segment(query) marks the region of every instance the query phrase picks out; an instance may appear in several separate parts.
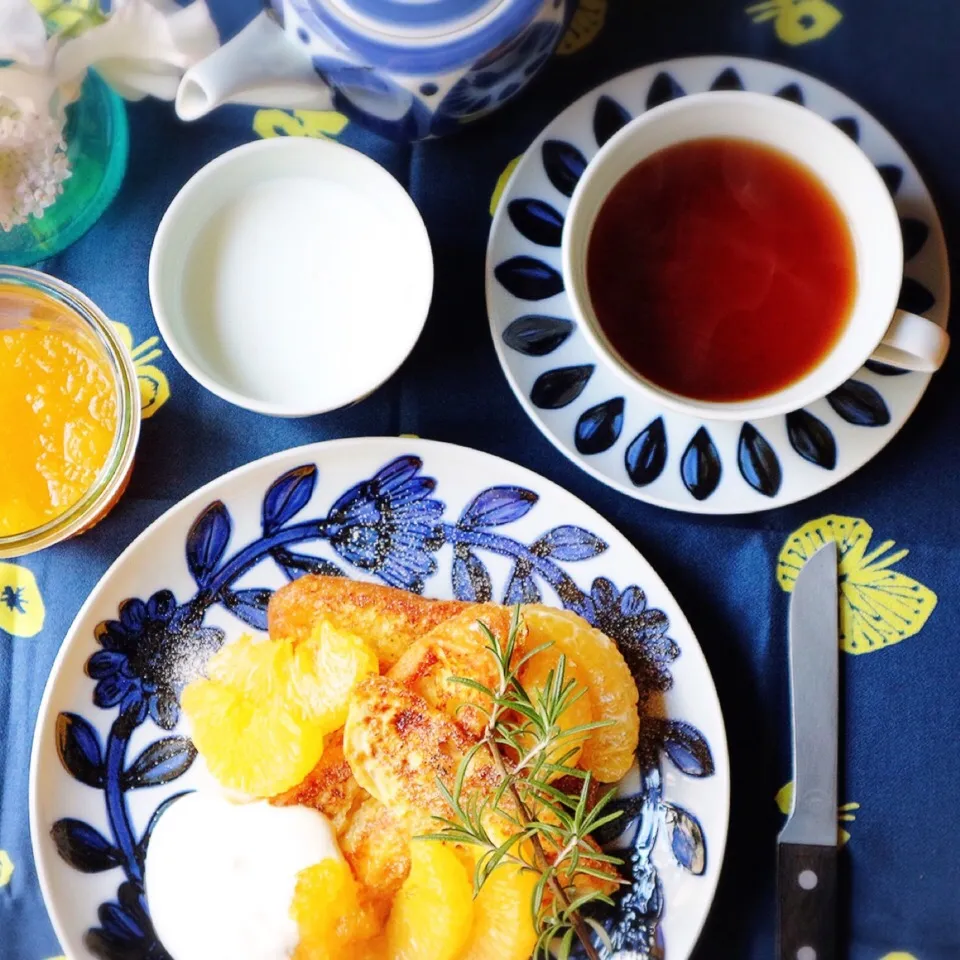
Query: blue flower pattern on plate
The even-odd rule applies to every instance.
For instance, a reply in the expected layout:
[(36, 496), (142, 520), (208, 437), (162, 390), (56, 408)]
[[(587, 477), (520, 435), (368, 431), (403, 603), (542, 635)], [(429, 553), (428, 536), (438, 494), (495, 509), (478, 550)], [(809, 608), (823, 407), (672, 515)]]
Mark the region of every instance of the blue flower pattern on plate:
[[(57, 748), (62, 766), (76, 780), (103, 793), (110, 836), (77, 819), (60, 819), (50, 831), (60, 856), (76, 870), (91, 873), (120, 868), (125, 873), (114, 900), (100, 905), (97, 926), (86, 931), (84, 946), (100, 960), (171, 960), (153, 930), (144, 891), (144, 859), (155, 822), (182, 793), (164, 799), (138, 837), (127, 804), (127, 792), (171, 782), (188, 771), (197, 753), (188, 738), (172, 734), (152, 741), (131, 762), (126, 758), (132, 735), (149, 719), (166, 732), (179, 721), (179, 694), (226, 638), (223, 629), (204, 625), (205, 613), (219, 603), (245, 623), (261, 623), (271, 591), (236, 587), (236, 582), (265, 562), (275, 563), (290, 580), (309, 570), (340, 572), (335, 562), (295, 551), (297, 544), (326, 544), (341, 561), (391, 585), (422, 592), (438, 569), (437, 554), (447, 546), (452, 549), (451, 591), (459, 600), (492, 600), (494, 582), (482, 555), (506, 558), (511, 566), (501, 601), (539, 601), (543, 586), (550, 586), (566, 608), (575, 611), (616, 640), (638, 684), (642, 701), (671, 687), (670, 665), (681, 652), (669, 635), (668, 616), (648, 605), (645, 593), (637, 584), (620, 588), (607, 577), (595, 577), (588, 589), (582, 589), (566, 567), (602, 555), (609, 547), (600, 537), (577, 525), (554, 526), (528, 544), (510, 535), (508, 528), (536, 509), (538, 493), (519, 486), (494, 486), (479, 491), (453, 520), (446, 519), (447, 505), (435, 496), (437, 481), (423, 473), (423, 461), (411, 455), (396, 458), (337, 498), (324, 516), (301, 519), (314, 497), (318, 468), (308, 463), (278, 476), (263, 495), (260, 538), (229, 549), (234, 525), (226, 505), (216, 500), (199, 513), (186, 536), (185, 559), (198, 591), (179, 604), (171, 590), (159, 590), (147, 599), (130, 598), (121, 604), (117, 620), (103, 621), (95, 630), (100, 649), (87, 660), (86, 671), (95, 681), (93, 704), (116, 714), (103, 743), (94, 723), (76, 714), (60, 713), (57, 723)], [(685, 776), (710, 776), (714, 770), (710, 747), (696, 728), (677, 720), (647, 719), (638, 752), (641, 791), (616, 801), (624, 813), (616, 832), (629, 838), (624, 888), (616, 907), (598, 915), (612, 940), (642, 958), (654, 958), (663, 943), (658, 921), (666, 906), (653, 858), (653, 846), (662, 829), (678, 866), (695, 875), (704, 872), (707, 853), (706, 839), (695, 815), (663, 798), (661, 766), (665, 757)]]
[(96, 638), (102, 649), (91, 656), (86, 667), (88, 675), (95, 680), (94, 703), (102, 709), (119, 708), (120, 712), (130, 714), (136, 725), (141, 723), (149, 716), (161, 729), (172, 730), (179, 720), (179, 695), (184, 685), (196, 674), (196, 668), (223, 643), (223, 633), (219, 628), (201, 626), (198, 610), (187, 607), (178, 608), (173, 594), (165, 589), (156, 593), (145, 602), (135, 598), (127, 600), (119, 609), (119, 620), (105, 621), (98, 626)]
[[(567, 198), (571, 197), (590, 157), (634, 116), (609, 83), (593, 94), (588, 137), (577, 142), (548, 136), (537, 150), (548, 185), (539, 196), (527, 186), (504, 203), (509, 228), (533, 245), (526, 248), (510, 243), (511, 257), (491, 264), (495, 281), (516, 298), (533, 302), (555, 297), (548, 325), (533, 315), (511, 317), (508, 311), (500, 337), (508, 349), (529, 358), (545, 356), (565, 341), (548, 333), (569, 318), (562, 279), (549, 248), (560, 244)], [(713, 441), (706, 424), (692, 425), (686, 417), (673, 420), (646, 406), (641, 414), (649, 426), (628, 439), (622, 462), (625, 482), (616, 484), (635, 491), (656, 483), (667, 467), (668, 433), (685, 431), (686, 437), (669, 438), (685, 452), (671, 469), (678, 471), (681, 486), (696, 503), (708, 502), (728, 477), (737, 477), (763, 499), (778, 499), (792, 466), (775, 437), (784, 434), (773, 425), (739, 424), (740, 438), (733, 448)], [(632, 422), (630, 405), (638, 402), (635, 395), (602, 402), (595, 392), (565, 425), (567, 450), (587, 459), (620, 443), (624, 425)], [(592, 353), (580, 349), (572, 366), (529, 372), (525, 393), (538, 410), (556, 410), (575, 403), (586, 385), (585, 371), (592, 368)], [(894, 418), (878, 384), (854, 378), (825, 398), (824, 409), (854, 427), (887, 427)], [(831, 472), (836, 468), (840, 454), (839, 438), (822, 416), (803, 409), (784, 417), (790, 449), (801, 459)], [(661, 69), (647, 81), (641, 110), (653, 108), (688, 92), (669, 70)], [(917, 216), (915, 204), (901, 220), (906, 261), (911, 262), (928, 246), (932, 232), (930, 224)], [(904, 279), (898, 306), (913, 313), (928, 314), (938, 300), (927, 284), (907, 275)], [(748, 90), (744, 71), (730, 65), (719, 68), (707, 87), (714, 90)], [(900, 191), (905, 171), (900, 165), (888, 163), (876, 167), (894, 197)], [(861, 138), (861, 119), (838, 111), (828, 117), (855, 142)], [(774, 95), (802, 105), (807, 98), (801, 81), (781, 82)], [(889, 379), (909, 372), (869, 360), (866, 370)], [(724, 471), (724, 460), (735, 452), (736, 470)], [(554, 421), (540, 420), (543, 429)]]

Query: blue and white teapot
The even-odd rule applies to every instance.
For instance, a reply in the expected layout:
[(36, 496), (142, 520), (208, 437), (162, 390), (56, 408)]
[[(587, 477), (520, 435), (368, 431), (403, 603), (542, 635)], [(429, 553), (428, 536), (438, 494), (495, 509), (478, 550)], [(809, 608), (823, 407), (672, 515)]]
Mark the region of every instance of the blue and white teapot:
[(497, 108), (518, 93), (547, 61), (562, 35), (569, 0), (269, 0), (268, 8), (232, 40), (186, 72), (179, 87), (176, 108), (181, 119), (196, 119), (222, 103), (236, 102), (294, 109), (335, 109), (380, 134), (404, 142), (442, 135)]

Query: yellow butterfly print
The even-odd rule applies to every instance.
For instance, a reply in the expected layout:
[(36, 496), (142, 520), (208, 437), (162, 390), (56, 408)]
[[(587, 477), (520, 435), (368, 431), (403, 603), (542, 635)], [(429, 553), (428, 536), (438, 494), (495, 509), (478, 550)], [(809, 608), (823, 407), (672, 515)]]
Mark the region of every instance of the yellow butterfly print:
[(45, 606), (35, 576), (29, 569), (12, 563), (0, 562), (0, 632), (26, 638), (35, 636), (43, 627), (45, 616)]
[(7, 851), (0, 849), (0, 888), (5, 887), (10, 881), (14, 871), (14, 864)]
[(826, 0), (764, 0), (747, 7), (746, 11), (757, 24), (773, 20), (777, 37), (786, 44), (794, 46), (821, 39), (831, 32), (843, 18), (842, 13)]
[[(790, 781), (781, 788), (776, 795), (775, 802), (783, 815), (789, 815), (793, 806), (794, 790), (794, 782)], [(860, 803), (853, 802), (838, 806), (837, 820), (841, 822), (852, 822), (856, 820), (856, 811), (860, 809)], [(837, 844), (842, 847), (849, 841), (851, 836), (849, 832), (838, 825), (838, 835)]]
[(114, 329), (133, 359), (137, 375), (141, 402), (141, 418), (146, 419), (154, 415), (169, 398), (170, 392), (166, 374), (150, 362), (162, 356), (162, 350), (157, 347), (160, 337), (152, 336), (134, 348), (132, 333), (125, 324), (113, 322)]
[(908, 549), (892, 550), (895, 541), (885, 541), (868, 552), (873, 529), (864, 519), (830, 515), (807, 523), (789, 536), (778, 558), (777, 579), (783, 590), (790, 592), (805, 561), (827, 540), (836, 540), (840, 554), (840, 646), (846, 653), (857, 654), (872, 652), (897, 643), (916, 634), (925, 624), (937, 604), (937, 595), (924, 585), (891, 568), (909, 554)]
[(278, 109), (260, 109), (254, 114), (253, 129), (261, 138), (269, 138), (281, 136), (295, 136), (319, 138), (333, 138), (339, 135), (349, 122), (347, 116), (335, 111), (322, 111), (302, 110), (286, 111)]
[(898, 951), (887, 954), (880, 960), (918, 960), (913, 954)]
[(510, 161), (497, 180), (491, 199), (489, 209), (490, 214), (492, 217), (495, 213), (507, 184), (510, 178), (520, 161), (523, 155), (516, 157)]
[(556, 52), (560, 55), (568, 55), (578, 52), (590, 44), (602, 31), (605, 21), (607, 12), (608, 0), (580, 0), (571, 20), (568, 28), (558, 45)]

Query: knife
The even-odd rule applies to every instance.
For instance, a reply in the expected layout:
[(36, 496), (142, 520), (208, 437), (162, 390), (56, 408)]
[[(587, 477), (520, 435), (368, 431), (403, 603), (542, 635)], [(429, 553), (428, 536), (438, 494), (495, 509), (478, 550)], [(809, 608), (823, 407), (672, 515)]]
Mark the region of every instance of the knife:
[(838, 757), (838, 674), (839, 662), (837, 544), (830, 540), (805, 563), (794, 585), (789, 616), (789, 650), (792, 714), (792, 739), (794, 774), (794, 806), (778, 839), (778, 923), (780, 960), (836, 960), (837, 783)]

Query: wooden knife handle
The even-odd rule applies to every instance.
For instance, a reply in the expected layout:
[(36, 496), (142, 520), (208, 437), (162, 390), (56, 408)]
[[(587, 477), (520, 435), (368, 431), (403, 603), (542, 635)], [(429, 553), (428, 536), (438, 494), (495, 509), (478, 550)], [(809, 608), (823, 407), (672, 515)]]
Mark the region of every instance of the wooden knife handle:
[(779, 960), (836, 960), (837, 850), (835, 846), (818, 846), (798, 844), (780, 844), (778, 850), (778, 902)]

